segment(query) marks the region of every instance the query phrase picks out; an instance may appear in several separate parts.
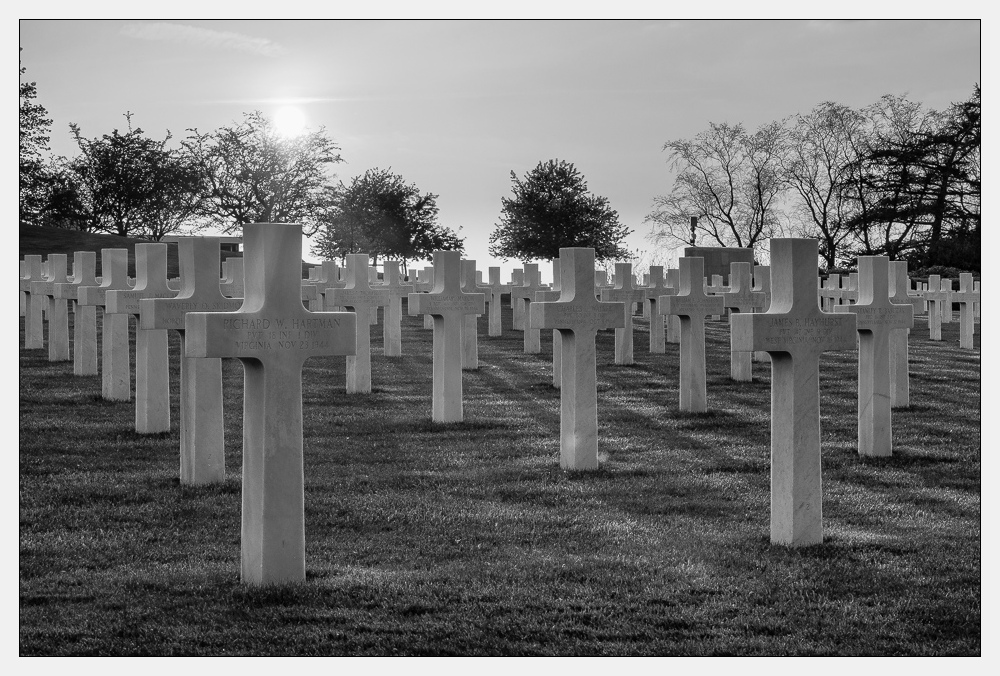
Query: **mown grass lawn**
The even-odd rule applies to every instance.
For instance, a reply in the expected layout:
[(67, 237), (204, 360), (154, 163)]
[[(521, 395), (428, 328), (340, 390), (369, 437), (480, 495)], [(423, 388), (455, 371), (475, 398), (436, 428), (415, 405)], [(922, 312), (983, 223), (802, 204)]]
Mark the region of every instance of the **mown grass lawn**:
[(19, 645), (25, 655), (980, 655), (980, 490), (981, 420), (979, 335), (974, 351), (958, 349), (957, 324), (944, 325), (944, 342), (930, 342), (925, 319), (911, 333), (911, 407), (893, 412), (894, 456), (863, 460), (856, 453), (856, 353), (828, 353), (821, 366), (825, 542), (798, 550), (768, 544), (770, 364), (754, 363), (754, 383), (729, 381), (728, 328), (719, 321), (708, 326), (708, 414), (678, 413), (678, 351), (649, 355), (647, 322), (636, 319), (634, 366), (613, 365), (613, 330), (597, 336), (601, 470), (580, 474), (559, 470), (559, 391), (551, 387), (551, 334), (543, 331), (541, 356), (522, 354), (522, 334), (507, 328), (501, 338), (486, 337), (486, 317), (480, 318), (479, 371), (465, 373), (465, 423), (431, 423), (431, 334), (417, 317), (404, 316), (403, 358), (382, 356), (381, 325), (373, 327), (373, 393), (346, 395), (344, 357), (308, 360), (304, 375), (307, 582), (258, 590), (239, 583), (242, 368), (237, 360), (224, 360), (227, 478), (222, 485), (195, 489), (178, 485), (177, 364), (173, 364), (173, 429), (169, 435), (135, 435), (133, 404), (103, 402), (98, 377), (73, 377), (71, 363), (49, 364), (46, 350), (20, 351), (20, 422)]

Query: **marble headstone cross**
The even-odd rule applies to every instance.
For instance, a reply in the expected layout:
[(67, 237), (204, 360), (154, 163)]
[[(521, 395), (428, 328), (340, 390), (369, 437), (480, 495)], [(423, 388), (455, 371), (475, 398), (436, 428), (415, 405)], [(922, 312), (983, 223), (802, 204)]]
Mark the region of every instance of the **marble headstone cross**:
[[(908, 339), (910, 329), (894, 331), (890, 333), (890, 405), (894, 408), (909, 406)], [(889, 278), (890, 301), (896, 305), (911, 305), (915, 312), (922, 299), (908, 294), (910, 283), (908, 278), (906, 261), (889, 261)]]
[(960, 313), (959, 317), (960, 329), (960, 349), (974, 349), (974, 329), (975, 325), (974, 304), (981, 301), (981, 292), (974, 289), (974, 276), (970, 273), (960, 273), (959, 286), (959, 291), (953, 292), (951, 302), (960, 304)]
[(435, 251), (433, 255), (434, 269), (434, 287), (430, 293), (413, 293), (408, 296), (408, 314), (413, 315), (429, 315), (433, 317), (433, 364), (432, 419), (437, 422), (459, 422), (463, 420), (462, 377), (462, 327), (465, 315), (485, 313), (485, 293), (464, 293), (461, 289), (461, 253), (456, 251)]
[(858, 256), (858, 297), (856, 303), (835, 308), (837, 313), (851, 313), (855, 315), (858, 338), (858, 452), (866, 456), (892, 456), (892, 442), (890, 386), (890, 332), (913, 328), (913, 309), (911, 305), (895, 305), (889, 299), (889, 260), (883, 256)]
[(661, 296), (672, 295), (676, 294), (676, 289), (669, 285), (668, 281), (664, 274), (663, 266), (653, 266), (649, 268), (647, 289), (647, 303), (643, 305), (648, 309), (649, 323), (649, 353), (665, 353), (665, 317), (658, 307), (658, 300)]
[(69, 323), (68, 301), (56, 295), (56, 285), (67, 283), (67, 254), (51, 254), (47, 256), (48, 268), (48, 274), (40, 281), (31, 281), (31, 294), (42, 298), (48, 309), (48, 362), (70, 361)]
[(357, 314), (358, 318), (356, 325), (356, 352), (347, 356), (346, 375), (346, 392), (351, 393), (368, 393), (372, 391), (370, 322), (371, 310), (388, 305), (390, 300), (388, 290), (382, 287), (371, 287), (368, 267), (368, 253), (347, 254), (346, 261), (347, 274), (345, 287), (330, 289), (326, 295), (328, 307), (339, 307), (347, 309)]
[(405, 283), (400, 276), (400, 261), (386, 260), (383, 265), (383, 288), (389, 295), (389, 305), (384, 312), (383, 331), (384, 355), (388, 357), (396, 357), (401, 356), (401, 341), (402, 299), (415, 291), (414, 285)]
[(100, 286), (81, 286), (78, 290), (78, 304), (88, 306), (99, 306), (104, 308), (102, 331), (102, 358), (100, 367), (102, 379), (102, 397), (107, 400), (118, 401), (128, 401), (131, 397), (131, 376), (128, 315), (110, 314), (106, 311), (106, 293), (111, 290), (128, 290), (132, 288), (127, 276), (128, 249), (119, 249), (102, 249), (101, 258), (102, 273)]
[(488, 335), (492, 337), (502, 336), (501, 309), (502, 294), (511, 294), (511, 284), (501, 284), (501, 271), (500, 267), (489, 267), (488, 301), (489, 305), (488, 320)]
[(719, 316), (724, 310), (722, 297), (706, 295), (704, 291), (704, 259), (700, 257), (680, 257), (679, 262), (679, 288), (676, 296), (660, 296), (659, 302), (665, 314), (679, 316), (681, 333), (680, 340), (680, 362), (679, 407), (681, 411), (698, 412), (707, 412), (705, 322), (706, 316)]
[(764, 350), (770, 354), (772, 373), (771, 396), (771, 498), (770, 539), (772, 543), (794, 546), (818, 545), (823, 540), (819, 391), (819, 359), (823, 352), (833, 350), (853, 350), (856, 346), (856, 318), (852, 315), (841, 315), (823, 312), (819, 306), (816, 290), (818, 254), (818, 241), (814, 239), (772, 239), (770, 243), (772, 298), (767, 313), (736, 314), (732, 324), (734, 348), (745, 351)]
[(635, 303), (642, 303), (648, 294), (648, 290), (643, 287), (635, 286), (631, 263), (615, 263), (615, 285), (611, 288), (601, 289), (600, 298), (602, 302), (620, 302), (624, 304), (623, 312), (624, 326), (615, 330), (615, 364), (622, 365), (629, 365), (634, 363), (633, 339), (633, 324), (632, 320)]
[(40, 349), (44, 347), (43, 328), (43, 310), (45, 303), (45, 299), (31, 293), (31, 282), (42, 280), (42, 257), (38, 255), (25, 255), (24, 260), (27, 267), (26, 274), (19, 280), (19, 289), (26, 294), (26, 306), (24, 340), (24, 349)]
[[(367, 319), (352, 313), (310, 312), (301, 303), (301, 226), (296, 224), (255, 224), (244, 225), (245, 261), (245, 300), (237, 312), (188, 313), (185, 320), (186, 356), (194, 359), (236, 357), (243, 363), (245, 378), (242, 487), (241, 579), (250, 585), (279, 584), (305, 580), (305, 549), (302, 370), (305, 360), (312, 356), (349, 355), (354, 351), (357, 322), (368, 328)], [(367, 280), (366, 255), (361, 254), (363, 278)]]
[(174, 329), (180, 335), (180, 482), (186, 486), (222, 482), (225, 478), (225, 465), (221, 358), (195, 358), (186, 352), (185, 316), (192, 312), (234, 312), (242, 306), (243, 299), (226, 298), (220, 291), (220, 240), (216, 237), (184, 237), (177, 240), (182, 288), (174, 298), (148, 298), (140, 300), (140, 329)]
[(943, 289), (940, 275), (928, 275), (928, 287), (923, 296), (927, 304), (929, 339), (933, 341), (938, 341), (942, 340), (941, 330), (943, 306), (950, 303), (950, 291)]
[(78, 298), (79, 289), (86, 286), (98, 286), (96, 275), (96, 251), (76, 251), (74, 255), (73, 269), (74, 273), (70, 281), (63, 284), (56, 284), (55, 291), (58, 297), (72, 301), (74, 321), (73, 326), (73, 364), (74, 375), (85, 376), (98, 375), (97, 307), (93, 305), (87, 306), (80, 304)]
[[(136, 331), (135, 364), (136, 403), (135, 410), (135, 431), (140, 434), (170, 432), (169, 363), (167, 329), (144, 329), (139, 326)], [(136, 284), (134, 290), (111, 290), (106, 293), (106, 313), (111, 314), (124, 314), (134, 316), (139, 324), (140, 300), (147, 298), (172, 298), (178, 294), (167, 286), (167, 245), (163, 243), (135, 244)]]
[[(462, 341), (463, 347), (462, 366), (464, 370), (478, 370), (478, 314), (465, 315), (462, 332)], [(461, 259), (461, 272), (462, 278), (461, 287), (464, 293), (472, 293), (478, 291), (478, 285), (476, 281), (476, 260)]]
[(561, 385), (560, 465), (563, 469), (592, 470), (598, 467), (596, 360), (596, 335), (599, 330), (610, 328), (622, 328), (625, 322), (624, 304), (619, 302), (604, 303), (597, 300), (594, 273), (595, 251), (590, 248), (560, 248), (561, 288), (559, 301), (533, 302), (529, 309), (529, 325), (539, 329), (557, 329), (562, 346)]
[[(552, 289), (548, 290), (537, 291), (532, 302), (545, 302), (558, 301), (561, 296), (561, 264), (558, 257), (553, 260), (553, 282)], [(553, 374), (552, 379), (553, 387), (557, 389), (561, 389), (562, 342), (559, 337), (559, 329), (553, 329)]]
[[(748, 313), (764, 304), (763, 293), (752, 290), (752, 264), (748, 262), (732, 262), (730, 265), (729, 290), (722, 293), (725, 308), (730, 309), (730, 330), (734, 313)], [(748, 382), (752, 380), (752, 368), (751, 353), (731, 350), (731, 379), (735, 381)]]
[[(539, 330), (530, 328), (526, 320), (530, 305), (535, 296), (535, 292), (546, 289), (541, 283), (538, 265), (526, 263), (523, 269), (523, 283), (519, 286), (512, 287), (512, 303), (516, 306), (521, 305), (520, 313), (522, 320), (520, 329), (524, 331), (524, 354), (536, 354), (541, 352)], [(515, 329), (519, 328), (515, 324)]]

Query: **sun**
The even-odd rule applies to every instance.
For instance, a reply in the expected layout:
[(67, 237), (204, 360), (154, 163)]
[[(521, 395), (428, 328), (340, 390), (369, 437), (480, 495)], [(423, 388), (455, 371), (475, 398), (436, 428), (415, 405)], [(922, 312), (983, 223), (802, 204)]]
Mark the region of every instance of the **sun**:
[(285, 138), (293, 138), (299, 136), (305, 131), (306, 123), (306, 117), (302, 110), (295, 106), (286, 105), (278, 109), (275, 114), (274, 121), (275, 128), (278, 134)]

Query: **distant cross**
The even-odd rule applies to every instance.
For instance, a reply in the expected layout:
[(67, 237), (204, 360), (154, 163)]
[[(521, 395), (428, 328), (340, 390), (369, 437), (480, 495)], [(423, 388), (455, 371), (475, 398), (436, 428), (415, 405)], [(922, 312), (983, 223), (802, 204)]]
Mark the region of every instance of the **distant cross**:
[(48, 274), (40, 281), (31, 281), (31, 293), (42, 298), (48, 309), (48, 362), (70, 361), (68, 309), (68, 301), (56, 295), (56, 285), (67, 283), (67, 254), (51, 254), (47, 256), (48, 264)]
[(414, 285), (403, 282), (400, 275), (400, 262), (393, 260), (386, 260), (383, 265), (383, 287), (389, 295), (389, 305), (384, 312), (383, 331), (384, 355), (388, 357), (396, 357), (401, 356), (401, 341), (402, 299), (415, 291)]
[(772, 543), (799, 547), (821, 543), (823, 538), (819, 392), (819, 359), (823, 352), (833, 350), (853, 350), (856, 346), (856, 316), (827, 313), (820, 309), (816, 293), (818, 241), (814, 239), (772, 239), (770, 243), (772, 298), (767, 313), (738, 314), (732, 319), (733, 347), (744, 351), (763, 350), (770, 354), (772, 371), (771, 398), (771, 504), (770, 537)]
[[(668, 315), (658, 300), (658, 312), (664, 316), (664, 321), (666, 329), (666, 334), (665, 338), (667, 343), (676, 344), (680, 344), (680, 318), (676, 315)], [(660, 296), (669, 295), (676, 295), (680, 287), (679, 276), (679, 269), (668, 268), (666, 271), (666, 283), (670, 290)]]
[(128, 315), (110, 314), (106, 311), (106, 292), (113, 290), (128, 290), (132, 288), (127, 276), (128, 250), (124, 248), (102, 249), (101, 258), (102, 273), (100, 286), (81, 286), (78, 291), (79, 304), (87, 306), (98, 306), (104, 309), (102, 332), (102, 358), (100, 367), (102, 379), (102, 396), (105, 400), (118, 401), (128, 401), (131, 397), (131, 378)]
[[(722, 293), (725, 308), (730, 309), (730, 332), (732, 338), (732, 331), (731, 326), (733, 313), (744, 313), (753, 312), (754, 308), (763, 306), (764, 302), (763, 293), (752, 290), (752, 264), (748, 262), (732, 262), (730, 265), (729, 290)], [(746, 382), (752, 381), (752, 368), (751, 353), (731, 350), (731, 379), (735, 381)]]
[(952, 294), (951, 302), (960, 304), (960, 349), (974, 349), (974, 329), (975, 325), (974, 304), (980, 302), (981, 293), (974, 289), (974, 279), (972, 273), (960, 273), (960, 290)]
[(489, 306), (488, 335), (492, 337), (502, 336), (501, 312), (502, 302), (502, 294), (511, 294), (511, 284), (501, 284), (501, 271), (500, 267), (489, 267), (488, 271), (489, 275), (489, 285), (486, 287), (489, 289), (488, 300)]
[(341, 307), (356, 313), (358, 317), (356, 325), (356, 351), (347, 357), (346, 370), (346, 392), (351, 393), (370, 393), (372, 389), (370, 322), (371, 310), (388, 305), (390, 300), (389, 291), (381, 287), (371, 287), (368, 269), (369, 254), (347, 254), (346, 259), (347, 274), (345, 287), (332, 289), (327, 292), (327, 302), (330, 307)]
[(38, 255), (25, 255), (24, 260), (27, 267), (26, 274), (22, 276), (19, 282), (19, 290), (26, 294), (26, 307), (24, 341), (24, 349), (42, 349), (44, 345), (43, 330), (44, 332), (43, 313), (45, 298), (31, 294), (31, 282), (43, 280), (42, 271), (42, 257)]
[(430, 294), (412, 293), (408, 299), (408, 312), (412, 315), (424, 314), (433, 316), (433, 366), (432, 419), (437, 422), (459, 422), (463, 420), (462, 381), (462, 326), (465, 315), (485, 313), (485, 293), (462, 293), (460, 281), (461, 271), (460, 267), (461, 253), (456, 251), (435, 251), (433, 255), (435, 284)]
[(890, 332), (913, 328), (913, 306), (893, 304), (889, 297), (889, 260), (883, 256), (858, 256), (859, 269), (858, 298), (855, 304), (837, 307), (836, 312), (856, 314), (858, 339), (858, 452), (866, 456), (892, 456), (892, 444), (890, 382)]
[[(422, 271), (417, 271), (417, 281), (414, 285), (414, 293), (428, 293), (434, 289), (434, 267), (424, 267)], [(433, 329), (433, 317), (429, 314), (423, 316), (423, 329)], [(409, 311), (409, 300), (408, 303), (408, 314), (415, 314)]]
[(561, 294), (559, 301), (531, 303), (529, 314), (529, 325), (539, 329), (557, 329), (562, 343), (560, 465), (563, 469), (578, 470), (592, 470), (598, 468), (597, 401), (596, 376), (596, 335), (598, 330), (623, 327), (625, 311), (622, 302), (602, 303), (596, 299), (594, 272), (595, 251), (589, 248), (560, 248)]
[[(753, 277), (753, 290), (762, 294), (759, 298), (762, 302), (761, 305), (755, 306), (752, 310), (752, 312), (762, 313), (767, 311), (770, 305), (771, 295), (770, 272), (770, 266), (765, 266), (755, 265)], [(764, 361), (768, 360), (768, 356), (767, 352), (758, 350), (752, 353), (754, 361)]]
[(305, 360), (312, 356), (349, 355), (355, 350), (355, 313), (310, 312), (301, 303), (301, 226), (296, 224), (249, 224), (244, 226), (246, 272), (245, 301), (237, 312), (197, 312), (186, 315), (186, 356), (194, 359), (236, 357), (243, 363), (245, 376), (242, 490), (241, 580), (252, 585), (298, 582), (305, 580), (305, 552), (302, 371)]
[(74, 251), (73, 276), (67, 283), (55, 285), (55, 291), (58, 297), (71, 301), (73, 309), (73, 371), (76, 376), (98, 375), (98, 342), (97, 335), (96, 306), (85, 306), (80, 304), (78, 300), (79, 289), (86, 286), (99, 286), (96, 276), (96, 252), (90, 251)]
[[(462, 342), (463, 346), (462, 359), (462, 366), (464, 370), (478, 370), (478, 314), (465, 315), (462, 332)], [(478, 286), (476, 280), (476, 261), (461, 259), (461, 272), (462, 278), (461, 287), (464, 293), (473, 293), (478, 291)]]
[(622, 365), (629, 365), (634, 363), (633, 339), (633, 324), (632, 320), (635, 303), (641, 303), (648, 295), (647, 289), (635, 286), (631, 263), (615, 263), (615, 285), (611, 288), (605, 288), (601, 290), (600, 296), (601, 302), (624, 303), (623, 310), (624, 324), (622, 328), (615, 328), (615, 364)]
[[(135, 383), (136, 387), (135, 430), (140, 434), (170, 432), (169, 361), (167, 329), (144, 329), (138, 326), (140, 313), (140, 300), (147, 298), (173, 298), (178, 294), (167, 286), (167, 245), (163, 243), (135, 244), (136, 284), (134, 290), (109, 290), (106, 295), (106, 313), (111, 314), (122, 314), (134, 316), (137, 321), (135, 356)], [(238, 271), (242, 280), (242, 265)]]
[(927, 304), (927, 308), (929, 332), (929, 339), (933, 341), (942, 341), (941, 329), (943, 306), (950, 303), (950, 291), (942, 288), (942, 283), (939, 275), (929, 275), (928, 280), (928, 287), (923, 296)]
[(545, 286), (541, 284), (538, 265), (525, 263), (523, 273), (523, 283), (519, 286), (512, 287), (512, 302), (521, 305), (522, 323), (521, 329), (524, 333), (524, 354), (536, 354), (541, 352), (539, 330), (530, 328), (526, 321), (529, 306), (537, 291), (545, 290)]
[[(909, 406), (908, 340), (910, 329), (891, 331), (890, 336), (890, 404), (893, 408)], [(921, 299), (908, 293), (910, 283), (907, 273), (907, 261), (889, 261), (889, 299), (895, 305), (910, 305), (915, 315)]]
[(664, 274), (664, 266), (650, 266), (648, 275), (647, 296), (649, 315), (649, 353), (665, 354), (665, 316), (659, 311), (658, 300), (661, 296), (672, 295), (676, 294), (676, 289), (670, 286)]
[(220, 284), (220, 291), (226, 296), (232, 298), (242, 298), (244, 294), (244, 266), (242, 257), (231, 257), (223, 262), (224, 276)]
[(659, 301), (666, 315), (679, 315), (681, 332), (680, 343), (680, 366), (679, 407), (681, 411), (707, 412), (705, 325), (705, 317), (720, 315), (724, 311), (722, 297), (706, 295), (704, 291), (704, 259), (700, 257), (680, 257), (679, 262), (679, 287), (677, 295), (660, 297)]
[[(558, 301), (561, 296), (561, 263), (559, 258), (553, 259), (553, 284), (551, 290), (545, 290), (537, 291), (533, 302), (549, 302)], [(562, 342), (559, 337), (559, 329), (553, 329), (553, 370), (552, 383), (554, 388), (561, 389), (562, 349)]]
[(945, 300), (940, 304), (941, 314), (941, 323), (944, 324), (952, 323), (954, 320), (952, 296), (954, 292), (954, 280), (950, 279), (942, 279), (940, 285), (940, 292), (947, 294)]
[(514, 294), (516, 289), (524, 284), (524, 270), (516, 268), (512, 270), (511, 288), (512, 326), (513, 330), (524, 331), (525, 313), (525, 307), (523, 301), (516, 298)]
[(225, 466), (221, 358), (196, 358), (186, 352), (185, 316), (192, 312), (235, 312), (245, 301), (225, 297), (220, 291), (220, 241), (218, 237), (182, 237), (177, 242), (181, 277), (181, 289), (174, 298), (149, 298), (140, 300), (140, 329), (174, 329), (180, 335), (180, 482), (186, 486), (222, 482), (225, 478)]

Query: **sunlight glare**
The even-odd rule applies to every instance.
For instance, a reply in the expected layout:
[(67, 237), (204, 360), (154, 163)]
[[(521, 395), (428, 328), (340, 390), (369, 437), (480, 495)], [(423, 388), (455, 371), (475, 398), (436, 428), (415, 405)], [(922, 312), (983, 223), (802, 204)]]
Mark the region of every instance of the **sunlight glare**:
[(276, 111), (274, 119), (275, 128), (279, 135), (286, 138), (293, 138), (298, 136), (305, 131), (306, 121), (305, 115), (301, 109), (295, 106), (284, 106)]

